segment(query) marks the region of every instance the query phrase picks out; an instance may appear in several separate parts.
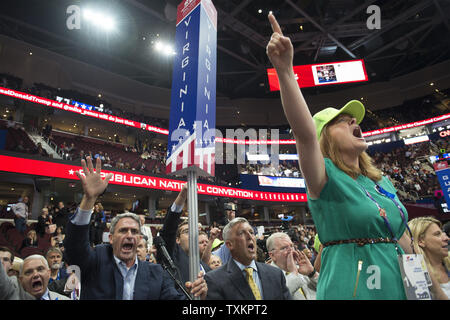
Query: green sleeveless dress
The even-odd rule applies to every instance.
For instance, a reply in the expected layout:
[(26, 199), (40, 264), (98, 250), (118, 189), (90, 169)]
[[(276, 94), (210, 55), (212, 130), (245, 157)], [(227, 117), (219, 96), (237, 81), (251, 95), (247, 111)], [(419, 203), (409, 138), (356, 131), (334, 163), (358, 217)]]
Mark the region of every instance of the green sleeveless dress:
[[(325, 158), (325, 163), (328, 180), (321, 193), (319, 199), (309, 199), (308, 204), (322, 244), (330, 241), (363, 238), (392, 238), (375, 204), (365, 193), (361, 187), (362, 185), (386, 212), (387, 217), (393, 231), (398, 239), (402, 236), (406, 228), (402, 220), (398, 209), (391, 199), (378, 193), (372, 180), (362, 175), (358, 177), (356, 181), (335, 166), (330, 159)], [(346, 300), (354, 299), (371, 300), (406, 299), (397, 258), (397, 252), (393, 243), (381, 243), (359, 246), (355, 243), (327, 246), (322, 251), (320, 274), (317, 289), (317, 299)], [(391, 193), (396, 194), (396, 190), (387, 178), (383, 177), (378, 183), (383, 188)], [(396, 200), (402, 207), (405, 213), (406, 222), (408, 219), (407, 212), (396, 195)], [(361, 269), (358, 274), (358, 266), (361, 262)], [(399, 245), (399, 252), (404, 253)]]

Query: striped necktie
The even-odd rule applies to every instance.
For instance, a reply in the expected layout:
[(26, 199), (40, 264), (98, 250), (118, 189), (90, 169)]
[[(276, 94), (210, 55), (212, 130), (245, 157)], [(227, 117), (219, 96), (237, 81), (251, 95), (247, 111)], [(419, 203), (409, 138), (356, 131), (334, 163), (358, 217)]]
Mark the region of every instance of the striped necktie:
[(253, 275), (253, 268), (249, 267), (248, 267), (243, 270), (246, 272), (246, 279), (254, 295), (256, 300), (261, 300), (261, 295), (259, 290), (254, 280)]

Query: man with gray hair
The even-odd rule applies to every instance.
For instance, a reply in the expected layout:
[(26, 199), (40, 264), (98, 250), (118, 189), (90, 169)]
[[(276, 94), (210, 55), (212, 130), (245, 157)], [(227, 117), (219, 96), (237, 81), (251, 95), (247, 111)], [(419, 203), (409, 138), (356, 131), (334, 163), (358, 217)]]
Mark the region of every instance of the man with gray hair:
[[(90, 157), (81, 160), (84, 175), (76, 172), (81, 181), (84, 193), (80, 204), (67, 226), (65, 241), (65, 250), (68, 263), (79, 266), (81, 271), (81, 299), (126, 300), (161, 300), (184, 299), (185, 296), (176, 291), (172, 280), (159, 264), (152, 264), (146, 261), (142, 261), (137, 258), (137, 247), (142, 237), (140, 219), (136, 214), (130, 213), (119, 214), (111, 221), (109, 237), (109, 243), (98, 245), (91, 249), (89, 243), (89, 223), (97, 197), (105, 191), (112, 174), (107, 174), (104, 180), (101, 176), (101, 159), (97, 158), (95, 171)], [(202, 276), (195, 281), (186, 283), (186, 287), (190, 290), (192, 295), (206, 298), (207, 286)]]
[(293, 299), (286, 286), (286, 281), (284, 276), (280, 269), (271, 266), (264, 263), (256, 262), (257, 248), (256, 239), (253, 229), (245, 218), (239, 217), (232, 220), (224, 227), (223, 234), (223, 239), (231, 254), (231, 259), (221, 267), (206, 273), (205, 278), (208, 284), (208, 292), (207, 299), (216, 300), (286, 300)]
[(315, 270), (311, 263), (304, 253), (295, 248), (288, 234), (280, 232), (277, 232), (270, 235), (266, 242), (267, 249), (270, 257), (272, 266), (280, 268), (285, 276), (287, 286), (294, 300), (316, 300), (316, 290), (319, 274)]
[(64, 291), (64, 288), (67, 281), (69, 275), (67, 273), (62, 260), (63, 256), (62, 252), (59, 248), (55, 247), (51, 247), (46, 253), (45, 257), (46, 257), (49, 267), (51, 271), (48, 288), (51, 290), (60, 294), (67, 295)]
[(50, 276), (50, 269), (48, 265), (47, 260), (41, 255), (31, 255), (24, 259), (23, 263), (20, 269), (19, 280), (23, 288), (37, 300), (71, 300), (64, 296), (54, 292), (48, 290), (48, 284)]

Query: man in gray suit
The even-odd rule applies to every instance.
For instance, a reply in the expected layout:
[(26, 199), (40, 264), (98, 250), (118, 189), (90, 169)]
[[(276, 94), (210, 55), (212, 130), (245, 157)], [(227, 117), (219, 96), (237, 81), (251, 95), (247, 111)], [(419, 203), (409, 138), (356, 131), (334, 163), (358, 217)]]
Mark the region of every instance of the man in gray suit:
[(17, 277), (13, 276), (9, 277), (7, 273), (12, 266), (14, 259), (13, 252), (9, 248), (5, 247), (0, 247), (0, 257), (2, 264), (0, 267), (0, 300), (34, 300), (35, 298), (26, 292), (19, 283)]
[(208, 285), (208, 290), (207, 299), (212, 300), (290, 300), (292, 297), (286, 285), (286, 281), (283, 272), (278, 268), (262, 263), (256, 262), (257, 247), (256, 240), (253, 229), (245, 218), (239, 217), (230, 221), (225, 227), (223, 231), (223, 237), (225, 244), (229, 249), (232, 257), (226, 264), (215, 270), (205, 273), (205, 279)]
[(60, 294), (48, 290), (48, 284), (50, 277), (51, 272), (47, 260), (41, 255), (31, 255), (24, 259), (23, 264), (20, 270), (19, 280), (23, 288), (37, 300), (71, 300), (68, 298)]
[(319, 276), (319, 272), (316, 272), (310, 261), (303, 252), (296, 249), (288, 234), (280, 232), (273, 233), (267, 240), (266, 244), (271, 260), (272, 260), (271, 265), (281, 269), (286, 278), (286, 284), (294, 300), (316, 300), (316, 289)]

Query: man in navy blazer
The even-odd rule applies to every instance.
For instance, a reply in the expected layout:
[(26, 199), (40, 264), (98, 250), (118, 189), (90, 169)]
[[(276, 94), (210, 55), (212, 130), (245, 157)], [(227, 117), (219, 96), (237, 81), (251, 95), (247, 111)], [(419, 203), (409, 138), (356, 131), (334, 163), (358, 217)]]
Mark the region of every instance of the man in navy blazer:
[(262, 263), (256, 262), (257, 247), (256, 240), (253, 229), (245, 218), (239, 217), (229, 222), (224, 228), (223, 233), (225, 244), (229, 249), (232, 257), (226, 264), (219, 268), (209, 272), (205, 275), (205, 279), (208, 285), (207, 300), (255, 300), (256, 297), (249, 284), (246, 278), (245, 268), (251, 267), (254, 280), (262, 300), (290, 300), (292, 297), (286, 285), (285, 277), (281, 270), (272, 266)]
[[(95, 172), (91, 160), (88, 156), (86, 160), (81, 160), (84, 175), (76, 172), (81, 181), (84, 193), (82, 200), (76, 212), (68, 223), (65, 240), (65, 248), (68, 264), (79, 265), (81, 272), (81, 299), (148, 300), (155, 300), (182, 299), (187, 298), (177, 291), (172, 280), (159, 264), (153, 264), (137, 259), (137, 246), (142, 237), (139, 217), (131, 213), (126, 213), (116, 216), (111, 222), (109, 240), (109, 244), (103, 244), (91, 249), (89, 241), (89, 222), (95, 202), (98, 196), (104, 192), (113, 174), (106, 175), (104, 181), (101, 177), (101, 159), (97, 158)], [(199, 275), (198, 279), (192, 283), (187, 283), (186, 287), (192, 295), (206, 298), (207, 288), (205, 280)]]
[[(170, 206), (164, 220), (163, 226), (159, 234), (166, 244), (167, 250), (174, 263), (176, 269), (175, 275), (180, 282), (183, 283), (189, 280), (189, 236), (188, 238), (189, 227), (187, 221), (181, 223), (181, 216), (183, 207), (187, 197), (187, 186), (185, 183), (171, 207)], [(208, 264), (201, 260), (200, 261), (200, 269), (206, 273), (211, 270)], [(199, 232), (199, 242), (207, 237), (205, 234), (202, 238)], [(158, 252), (157, 261), (162, 261), (163, 259)], [(202, 252), (200, 252), (200, 258), (202, 258)]]

